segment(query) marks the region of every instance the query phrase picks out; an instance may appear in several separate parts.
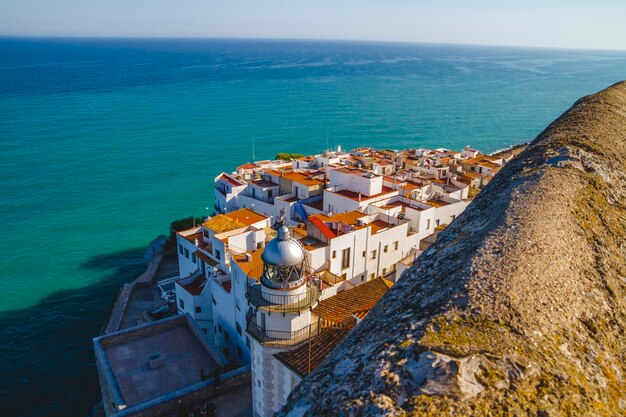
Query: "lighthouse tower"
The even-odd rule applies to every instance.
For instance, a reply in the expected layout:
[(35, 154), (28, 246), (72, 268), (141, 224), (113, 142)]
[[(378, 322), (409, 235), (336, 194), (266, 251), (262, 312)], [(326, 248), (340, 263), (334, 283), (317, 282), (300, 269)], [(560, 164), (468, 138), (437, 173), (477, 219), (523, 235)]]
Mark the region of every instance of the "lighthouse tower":
[(292, 387), (291, 382), (284, 379), (290, 376), (281, 374), (272, 360), (274, 354), (291, 349), (306, 341), (318, 332), (318, 321), (310, 312), (317, 304), (320, 294), (319, 285), (310, 279), (304, 249), (298, 240), (292, 237), (290, 229), (282, 220), (276, 224), (277, 236), (266, 245), (262, 255), (264, 269), (260, 282), (248, 287), (247, 293), (249, 306), (247, 330), (250, 341), (253, 408), (255, 417), (271, 416), (285, 401)]

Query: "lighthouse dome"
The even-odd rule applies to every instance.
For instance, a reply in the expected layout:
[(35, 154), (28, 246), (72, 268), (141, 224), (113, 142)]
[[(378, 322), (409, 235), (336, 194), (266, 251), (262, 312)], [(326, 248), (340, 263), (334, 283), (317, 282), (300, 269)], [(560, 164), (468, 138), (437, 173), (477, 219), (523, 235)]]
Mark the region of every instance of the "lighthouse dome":
[(301, 244), (295, 239), (291, 237), (290, 230), (286, 225), (282, 224), (277, 228), (277, 236), (267, 244), (262, 254), (262, 259), (266, 264), (279, 267), (298, 266), (304, 261), (305, 255)]

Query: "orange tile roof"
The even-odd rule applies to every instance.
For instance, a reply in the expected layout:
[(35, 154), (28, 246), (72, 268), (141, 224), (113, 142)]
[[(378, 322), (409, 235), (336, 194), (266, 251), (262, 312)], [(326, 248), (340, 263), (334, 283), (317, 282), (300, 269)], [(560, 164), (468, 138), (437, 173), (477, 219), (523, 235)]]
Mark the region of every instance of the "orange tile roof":
[(247, 163), (242, 165), (241, 165), (237, 167), (237, 170), (245, 170), (255, 169), (259, 168), (255, 165), (251, 163)]
[(230, 183), (231, 185), (236, 186), (241, 186), (246, 184), (242, 182), (225, 173), (222, 173), (220, 177), (218, 177)]
[(265, 220), (269, 218), (260, 214), (248, 208), (243, 208), (223, 215), (235, 221), (247, 226), (248, 226)]
[(190, 294), (196, 296), (201, 294), (206, 284), (206, 279), (204, 275), (201, 274), (189, 283), (185, 285), (180, 284), (182, 288), (183, 288)]
[(375, 221), (369, 223), (371, 226), (371, 234), (375, 234), (384, 229), (386, 229), (394, 227), (395, 226), (391, 224), (382, 220), (373, 220)]
[(337, 293), (336, 295), (319, 302), (318, 306), (312, 311), (319, 316), (324, 323), (338, 324), (343, 322), (351, 317), (353, 313), (373, 306), (390, 288), (394, 284), (380, 277), (373, 280), (355, 287)]
[(195, 242), (196, 238), (200, 244), (203, 240), (203, 233), (200, 231), (197, 232), (193, 234), (187, 235), (186, 236), (179, 233), (180, 235), (190, 242), (195, 244)]
[[(395, 192), (392, 188), (384, 186), (382, 188), (382, 192), (378, 194), (372, 195), (371, 196), (361, 195), (361, 201), (365, 201), (384, 196), (385, 194), (389, 194)], [(359, 193), (353, 191), (345, 190), (340, 190), (338, 191), (334, 191), (334, 193), (353, 200), (358, 201), (359, 199)]]
[(306, 174), (299, 172), (290, 172), (282, 175), (283, 177), (295, 182), (308, 186), (323, 185), (323, 182), (319, 180), (310, 178), (310, 176)]
[(303, 378), (316, 368), (346, 335), (350, 330), (350, 328), (331, 328), (322, 330), (320, 334), (310, 339), (310, 343), (302, 343), (301, 346), (294, 350), (282, 352), (274, 355), (277, 359), (291, 370)]
[(250, 260), (246, 260), (246, 254), (237, 254), (232, 256), (232, 260), (236, 262), (237, 264), (248, 277), (252, 279), (260, 279), (263, 271), (263, 262), (261, 258), (263, 252), (262, 248), (248, 253), (252, 256)]
[(230, 231), (246, 227), (246, 225), (234, 219), (223, 214), (219, 214), (206, 222), (202, 225), (206, 228), (212, 230), (216, 233), (221, 233)]

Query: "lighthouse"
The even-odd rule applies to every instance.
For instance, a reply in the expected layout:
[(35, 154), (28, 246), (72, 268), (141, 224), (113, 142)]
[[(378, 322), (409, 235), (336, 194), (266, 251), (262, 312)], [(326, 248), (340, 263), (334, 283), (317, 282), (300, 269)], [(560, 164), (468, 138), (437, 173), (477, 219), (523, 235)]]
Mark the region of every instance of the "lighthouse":
[(283, 388), (290, 383), (283, 380), (288, 376), (280, 374), (272, 359), (274, 354), (291, 349), (307, 341), (318, 332), (318, 320), (310, 311), (317, 305), (321, 290), (309, 273), (305, 251), (300, 242), (291, 235), (291, 230), (282, 220), (276, 224), (276, 237), (267, 243), (261, 257), (263, 261), (263, 274), (258, 282), (248, 287), (247, 294), (249, 305), (247, 331), (250, 341), (252, 390), (254, 415), (260, 417), (271, 416), (285, 401), (290, 390)]

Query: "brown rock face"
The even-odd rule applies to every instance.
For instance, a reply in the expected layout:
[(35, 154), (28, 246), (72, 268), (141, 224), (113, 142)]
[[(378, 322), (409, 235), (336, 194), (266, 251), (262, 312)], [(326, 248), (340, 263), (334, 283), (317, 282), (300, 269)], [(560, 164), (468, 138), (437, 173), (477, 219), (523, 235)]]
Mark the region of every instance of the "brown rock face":
[(622, 82), (580, 100), (536, 138), (528, 148), (507, 165), (465, 211), (417, 261), (400, 282), (385, 295), (370, 314), (292, 394), (278, 416), (463, 415), (626, 415), (626, 82)]

